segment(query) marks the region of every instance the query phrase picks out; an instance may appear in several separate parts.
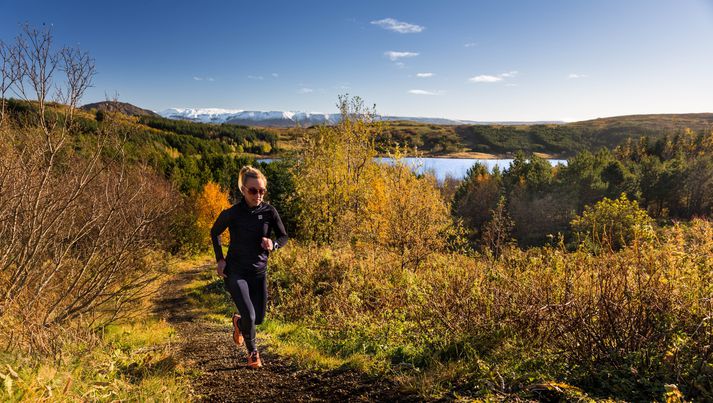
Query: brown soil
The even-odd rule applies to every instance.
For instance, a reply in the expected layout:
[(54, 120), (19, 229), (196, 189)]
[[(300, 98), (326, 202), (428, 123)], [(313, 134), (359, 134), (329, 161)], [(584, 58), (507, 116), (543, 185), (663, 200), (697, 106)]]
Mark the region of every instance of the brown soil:
[(179, 336), (178, 359), (184, 367), (198, 374), (192, 386), (195, 399), (199, 401), (244, 402), (266, 401), (275, 402), (370, 401), (407, 402), (424, 401), (414, 393), (401, 390), (397, 384), (384, 378), (368, 377), (351, 369), (340, 369), (325, 371), (317, 371), (300, 368), (288, 357), (277, 355), (262, 343), (258, 332), (258, 343), (264, 366), (259, 369), (246, 368), (246, 353), (244, 347), (239, 348), (232, 342), (232, 327), (202, 319), (193, 313), (183, 292), (183, 287), (209, 268), (199, 267), (181, 273), (167, 283), (163, 294), (157, 301), (156, 313), (167, 320), (176, 329)]

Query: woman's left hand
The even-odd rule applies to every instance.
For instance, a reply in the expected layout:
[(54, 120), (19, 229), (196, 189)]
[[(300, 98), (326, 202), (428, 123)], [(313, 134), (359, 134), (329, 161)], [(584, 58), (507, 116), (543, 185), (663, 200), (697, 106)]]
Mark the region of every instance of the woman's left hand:
[(270, 238), (264, 237), (263, 236), (261, 245), (263, 249), (270, 251), (274, 250), (273, 249), (273, 242)]

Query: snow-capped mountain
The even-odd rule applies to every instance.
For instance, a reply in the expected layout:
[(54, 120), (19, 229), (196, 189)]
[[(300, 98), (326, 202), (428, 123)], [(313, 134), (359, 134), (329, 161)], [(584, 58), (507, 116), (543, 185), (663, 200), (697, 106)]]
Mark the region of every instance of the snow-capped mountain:
[[(252, 126), (287, 127), (301, 126), (306, 127), (315, 125), (339, 123), (340, 114), (329, 114), (313, 112), (271, 111), (250, 111), (235, 109), (205, 108), (170, 108), (158, 113), (165, 118), (196, 121), (198, 122), (219, 124), (224, 123)], [(559, 121), (525, 122), (486, 122), (440, 118), (385, 116), (378, 116), (378, 119), (389, 121), (401, 120), (432, 124), (448, 125), (479, 124), (530, 124), (563, 123)]]
[(158, 113), (162, 116), (171, 119), (178, 119), (196, 121), (206, 123), (214, 123), (218, 124), (223, 123), (259, 126), (277, 126), (281, 127), (302, 126), (308, 126), (324, 124), (333, 124), (339, 121), (340, 114), (311, 113), (305, 112), (279, 111), (249, 111), (234, 109), (202, 108), (171, 108)]

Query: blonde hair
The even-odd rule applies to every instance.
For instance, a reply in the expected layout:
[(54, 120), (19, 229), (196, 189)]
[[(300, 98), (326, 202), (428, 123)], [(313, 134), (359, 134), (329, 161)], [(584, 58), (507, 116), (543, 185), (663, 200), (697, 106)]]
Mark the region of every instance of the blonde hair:
[(238, 185), (241, 190), (243, 186), (247, 179), (252, 178), (263, 181), (266, 187), (267, 185), (267, 180), (263, 173), (259, 170), (249, 165), (242, 167), (239, 173)]

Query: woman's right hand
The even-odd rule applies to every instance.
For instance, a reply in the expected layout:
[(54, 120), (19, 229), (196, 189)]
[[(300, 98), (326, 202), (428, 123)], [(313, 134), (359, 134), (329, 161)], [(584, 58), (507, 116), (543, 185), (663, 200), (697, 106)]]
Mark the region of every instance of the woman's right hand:
[(226, 261), (223, 259), (221, 259), (217, 264), (217, 273), (220, 277), (224, 278), (228, 277), (224, 274), (224, 272), (226, 265)]

